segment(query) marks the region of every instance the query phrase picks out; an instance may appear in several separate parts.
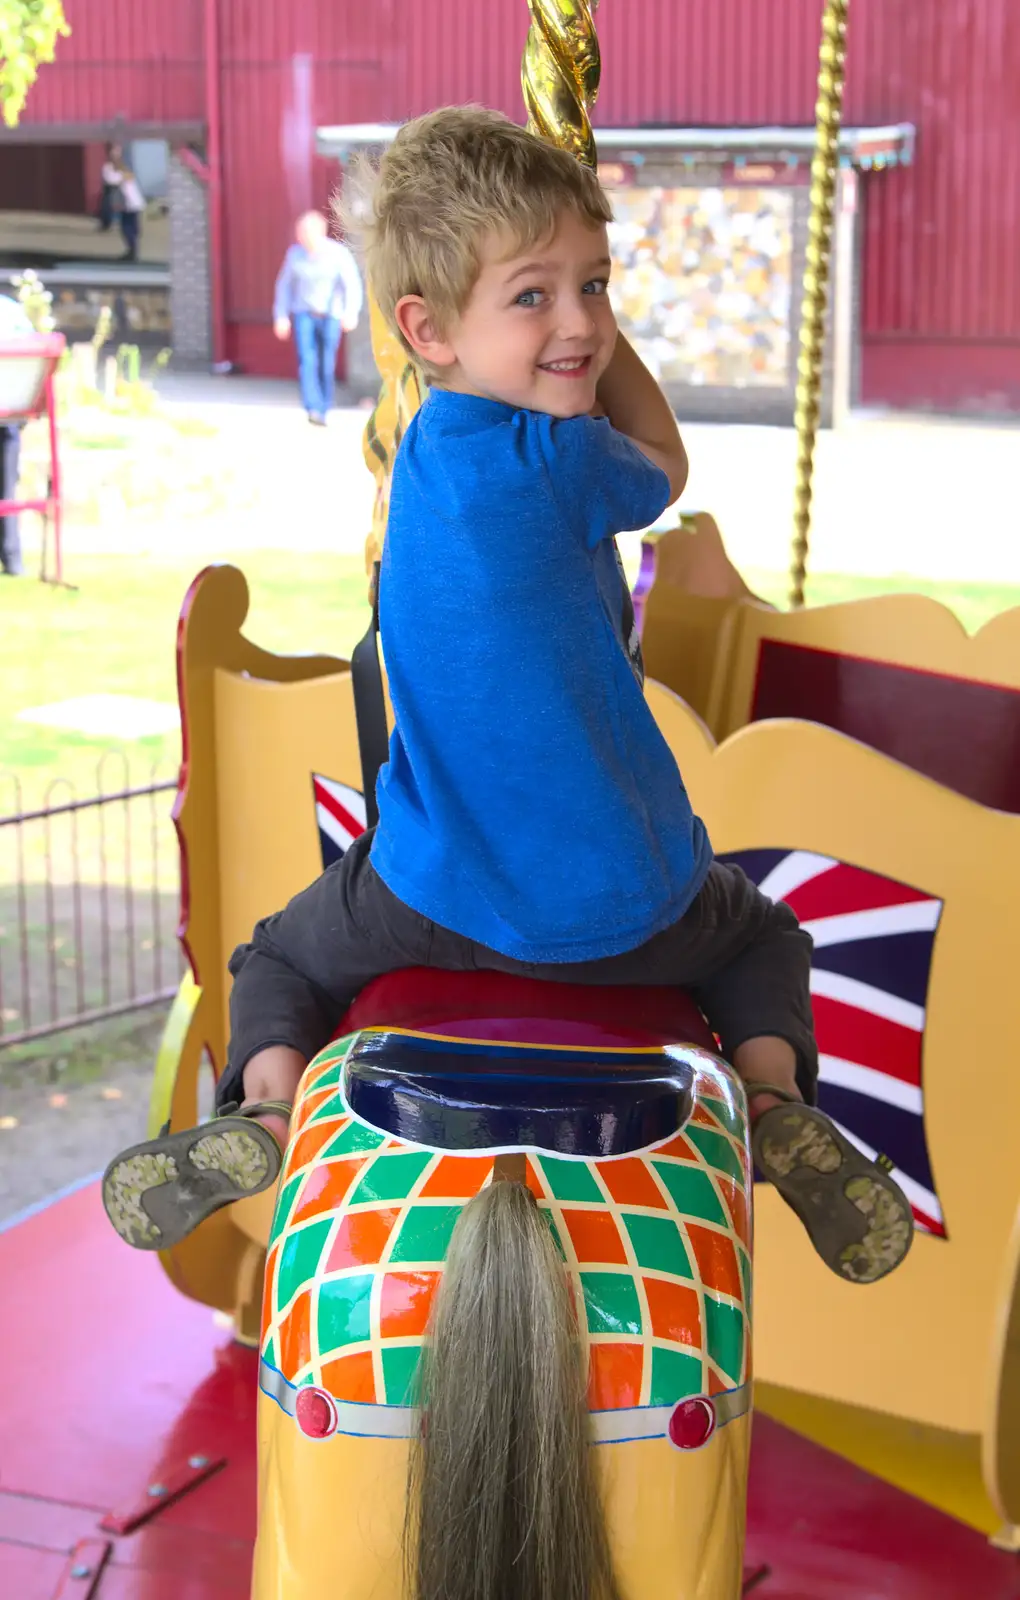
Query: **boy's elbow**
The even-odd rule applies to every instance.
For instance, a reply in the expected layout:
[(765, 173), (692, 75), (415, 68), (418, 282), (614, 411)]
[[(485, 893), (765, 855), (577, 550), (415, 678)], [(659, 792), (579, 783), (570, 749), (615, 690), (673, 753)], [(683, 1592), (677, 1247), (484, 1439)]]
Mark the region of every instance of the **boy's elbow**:
[(670, 499), (668, 503), (672, 505), (682, 494), (687, 484), (689, 473), (689, 463), (684, 445), (678, 436), (675, 448), (670, 451), (668, 463), (663, 463), (670, 485)]

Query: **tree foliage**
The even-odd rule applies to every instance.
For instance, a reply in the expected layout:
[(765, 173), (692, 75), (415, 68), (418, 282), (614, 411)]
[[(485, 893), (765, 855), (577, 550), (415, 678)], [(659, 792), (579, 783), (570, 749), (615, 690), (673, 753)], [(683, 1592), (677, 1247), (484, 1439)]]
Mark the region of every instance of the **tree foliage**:
[(0, 109), (5, 123), (12, 127), (16, 125), (40, 65), (53, 61), (58, 38), (69, 34), (61, 0), (0, 0)]

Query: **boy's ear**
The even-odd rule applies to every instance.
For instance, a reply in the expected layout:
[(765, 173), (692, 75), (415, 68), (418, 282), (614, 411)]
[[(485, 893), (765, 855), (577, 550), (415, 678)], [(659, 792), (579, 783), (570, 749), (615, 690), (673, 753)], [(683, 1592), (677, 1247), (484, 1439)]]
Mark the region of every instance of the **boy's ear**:
[(416, 295), (407, 295), (399, 300), (394, 309), (394, 315), (400, 332), (416, 354), (425, 362), (437, 368), (452, 366), (457, 359), (451, 345), (441, 336), (423, 299)]

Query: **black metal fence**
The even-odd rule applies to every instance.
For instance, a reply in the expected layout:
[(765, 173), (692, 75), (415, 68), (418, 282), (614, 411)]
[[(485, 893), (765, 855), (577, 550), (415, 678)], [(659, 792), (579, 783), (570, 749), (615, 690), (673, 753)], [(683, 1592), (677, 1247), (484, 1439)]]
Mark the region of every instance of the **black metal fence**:
[(53, 1034), (67, 1028), (130, 1012), (169, 999), (177, 990), (184, 963), (176, 937), (179, 899), (178, 851), (170, 813), (177, 778), (153, 765), (141, 784), (132, 784), (128, 758), (118, 751), (102, 756), (97, 766), (95, 792), (81, 799), (68, 779), (53, 780), (36, 809), (24, 809), (22, 784), (15, 775), (0, 773), (0, 1048)]

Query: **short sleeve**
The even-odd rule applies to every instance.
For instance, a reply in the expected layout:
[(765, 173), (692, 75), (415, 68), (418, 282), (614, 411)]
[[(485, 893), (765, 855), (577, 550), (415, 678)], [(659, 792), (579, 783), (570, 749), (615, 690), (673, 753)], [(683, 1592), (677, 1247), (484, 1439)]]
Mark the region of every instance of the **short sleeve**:
[(670, 502), (669, 477), (604, 418), (583, 417), (564, 419), (542, 417), (547, 427), (545, 446), (555, 496), (569, 522), (575, 527), (583, 543), (590, 549), (621, 532), (642, 529), (657, 519)]

